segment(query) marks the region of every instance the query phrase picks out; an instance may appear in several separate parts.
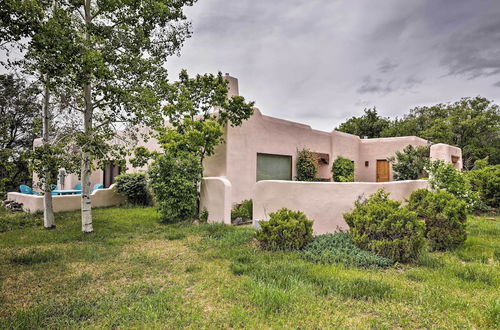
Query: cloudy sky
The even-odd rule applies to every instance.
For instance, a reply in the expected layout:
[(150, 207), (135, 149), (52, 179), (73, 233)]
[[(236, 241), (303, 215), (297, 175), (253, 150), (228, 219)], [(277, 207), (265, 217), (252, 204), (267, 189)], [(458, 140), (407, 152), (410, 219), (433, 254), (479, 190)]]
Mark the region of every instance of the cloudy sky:
[(500, 0), (355, 0), (200, 0), (186, 12), (193, 25), (193, 36), (186, 43), (181, 52), (181, 57), (172, 59), (169, 64), (170, 78), (174, 80), (180, 69), (185, 67), (190, 73), (227, 72), (239, 79), (240, 94), (256, 102), (256, 106), (265, 114), (309, 124), (316, 129), (330, 130), (348, 117), (361, 114), (364, 108), (375, 106), (383, 116), (394, 116), (403, 114), (413, 107), (457, 100), (462, 97), (481, 95), (500, 102)]

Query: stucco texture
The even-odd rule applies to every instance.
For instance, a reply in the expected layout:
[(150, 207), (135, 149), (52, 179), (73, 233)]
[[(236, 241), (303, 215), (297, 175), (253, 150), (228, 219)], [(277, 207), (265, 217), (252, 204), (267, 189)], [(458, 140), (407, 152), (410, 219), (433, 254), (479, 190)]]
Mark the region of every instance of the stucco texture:
[(410, 195), (415, 189), (428, 188), (428, 182), (424, 180), (401, 181), (378, 183), (365, 183), (307, 182), (277, 181), (269, 180), (256, 183), (253, 204), (253, 224), (258, 227), (258, 221), (264, 221), (269, 220), (269, 214), (284, 207), (293, 210), (298, 210), (303, 212), (314, 221), (313, 227), (315, 234), (333, 233), (341, 229), (346, 230), (348, 226), (343, 218), (343, 214), (350, 211), (353, 207), (356, 200), (361, 197), (367, 197), (383, 187), (390, 194), (390, 198), (402, 201)]
[(202, 179), (201, 185), (200, 204), (200, 210), (206, 209), (208, 212), (208, 223), (220, 223), (231, 224), (231, 183), (226, 178), (218, 177), (208, 177)]

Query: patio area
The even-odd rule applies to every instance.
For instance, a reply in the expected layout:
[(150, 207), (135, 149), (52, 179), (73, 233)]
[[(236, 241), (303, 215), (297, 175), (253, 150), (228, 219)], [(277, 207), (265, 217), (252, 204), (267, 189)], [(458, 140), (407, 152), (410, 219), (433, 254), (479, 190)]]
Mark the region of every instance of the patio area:
[[(53, 190), (52, 192), (54, 212), (71, 211), (81, 209), (81, 189), (68, 189), (66, 190)], [(91, 194), (92, 206), (95, 207), (106, 207), (123, 205), (126, 201), (124, 197), (115, 192), (112, 185), (111, 187), (103, 189), (98, 188), (93, 190)], [(15, 192), (9, 192), (7, 195), (7, 199), (22, 204), (22, 208), (24, 212), (34, 213), (39, 212), (43, 212), (43, 195), (32, 193), (34, 194)]]

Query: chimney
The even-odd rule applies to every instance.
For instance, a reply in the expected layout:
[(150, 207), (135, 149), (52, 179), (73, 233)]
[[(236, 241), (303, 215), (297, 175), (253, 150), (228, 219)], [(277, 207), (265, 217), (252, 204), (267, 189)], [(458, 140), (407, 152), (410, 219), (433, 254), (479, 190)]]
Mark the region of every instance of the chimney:
[(238, 83), (238, 79), (229, 75), (229, 73), (225, 73), (224, 79), (228, 81), (228, 97), (237, 96), (239, 96), (239, 90)]

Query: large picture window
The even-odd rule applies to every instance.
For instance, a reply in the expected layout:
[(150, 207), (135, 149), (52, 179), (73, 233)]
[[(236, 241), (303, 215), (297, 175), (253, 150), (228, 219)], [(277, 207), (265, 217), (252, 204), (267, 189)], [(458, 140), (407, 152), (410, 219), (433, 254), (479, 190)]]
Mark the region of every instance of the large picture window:
[(292, 180), (292, 156), (257, 153), (257, 181), (264, 180)]

